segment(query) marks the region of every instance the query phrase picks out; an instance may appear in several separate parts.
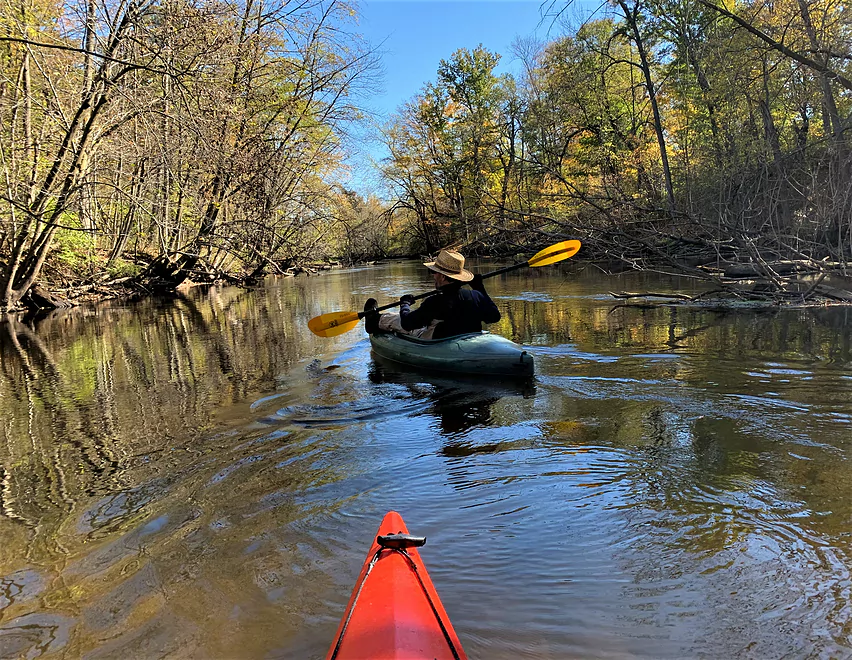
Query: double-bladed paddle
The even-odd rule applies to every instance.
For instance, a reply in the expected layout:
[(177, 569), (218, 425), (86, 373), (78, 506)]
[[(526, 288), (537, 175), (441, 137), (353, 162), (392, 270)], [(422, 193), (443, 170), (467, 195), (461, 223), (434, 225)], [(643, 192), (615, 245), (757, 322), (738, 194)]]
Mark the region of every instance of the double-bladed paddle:
[[(323, 337), (330, 337), (342, 334), (354, 328), (362, 318), (368, 314), (376, 313), (399, 306), (402, 302), (396, 301), (367, 312), (362, 311), (334, 312), (312, 318), (308, 323), (308, 327), (315, 335)], [(579, 240), (569, 240), (554, 244), (540, 251), (527, 261), (502, 268), (482, 275), (482, 280), (525, 267), (538, 267), (550, 265), (567, 259), (575, 255), (582, 245)], [(441, 288), (411, 297), (415, 300), (426, 298), (441, 293)]]

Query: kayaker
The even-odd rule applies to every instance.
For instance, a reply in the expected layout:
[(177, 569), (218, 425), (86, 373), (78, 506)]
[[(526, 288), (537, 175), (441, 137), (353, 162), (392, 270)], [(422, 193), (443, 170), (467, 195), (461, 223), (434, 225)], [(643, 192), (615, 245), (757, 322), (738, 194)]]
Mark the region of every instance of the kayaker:
[[(411, 311), (411, 306), (415, 301), (411, 295), (401, 296), (400, 314), (369, 314), (365, 316), (365, 328), (370, 335), (379, 332), (396, 332), (426, 339), (437, 339), (475, 332), (481, 332), (483, 323), (495, 323), (501, 319), (500, 312), (486, 291), (482, 277), (464, 269), (465, 257), (454, 250), (441, 250), (435, 261), (423, 263), (431, 272), (436, 290), (440, 289), (442, 293), (424, 299), (417, 309)], [(377, 302), (371, 298), (365, 303), (364, 311), (376, 310)], [(463, 288), (463, 284), (469, 284), (470, 288)]]

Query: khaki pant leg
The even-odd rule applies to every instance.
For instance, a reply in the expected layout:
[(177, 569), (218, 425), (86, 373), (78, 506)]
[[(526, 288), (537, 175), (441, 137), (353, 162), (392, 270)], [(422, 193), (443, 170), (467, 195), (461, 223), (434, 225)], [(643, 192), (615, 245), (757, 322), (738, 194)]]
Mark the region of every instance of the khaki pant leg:
[(436, 320), (432, 321), (429, 326), (415, 329), (410, 331), (403, 329), (400, 319), (400, 315), (396, 313), (384, 313), (379, 316), (379, 329), (385, 332), (393, 332), (423, 339), (431, 339), (435, 328), (440, 321)]

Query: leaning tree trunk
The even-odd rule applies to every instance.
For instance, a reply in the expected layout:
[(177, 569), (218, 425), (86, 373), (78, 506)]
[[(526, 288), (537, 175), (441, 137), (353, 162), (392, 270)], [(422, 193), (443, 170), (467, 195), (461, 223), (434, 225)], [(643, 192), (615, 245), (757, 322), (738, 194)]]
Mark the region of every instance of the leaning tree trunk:
[(639, 67), (643, 75), (647, 92), (652, 109), (654, 128), (660, 152), (663, 171), (667, 202), (667, 211), (672, 218), (676, 208), (670, 167), (668, 157), (662, 121), (657, 98), (656, 88), (651, 73), (651, 68), (646, 44), (639, 29), (638, 21), (640, 7), (639, 3), (635, 4), (633, 10), (628, 7), (625, 0), (617, 0), (627, 22), (639, 55)]

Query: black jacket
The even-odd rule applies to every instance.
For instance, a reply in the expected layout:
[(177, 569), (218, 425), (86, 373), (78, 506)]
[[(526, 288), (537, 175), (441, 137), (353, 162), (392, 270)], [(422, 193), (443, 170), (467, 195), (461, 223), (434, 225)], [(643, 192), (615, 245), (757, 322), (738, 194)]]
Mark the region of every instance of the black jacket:
[(482, 287), (480, 291), (458, 287), (442, 290), (439, 294), (425, 299), (416, 310), (411, 311), (409, 303), (402, 303), (400, 310), (400, 323), (405, 330), (412, 330), (426, 326), (436, 319), (441, 320), (433, 334), (434, 339), (444, 338), (466, 333), (481, 332), (483, 323), (493, 323), (499, 321), (501, 317), (499, 310)]

